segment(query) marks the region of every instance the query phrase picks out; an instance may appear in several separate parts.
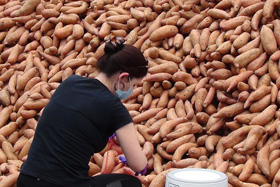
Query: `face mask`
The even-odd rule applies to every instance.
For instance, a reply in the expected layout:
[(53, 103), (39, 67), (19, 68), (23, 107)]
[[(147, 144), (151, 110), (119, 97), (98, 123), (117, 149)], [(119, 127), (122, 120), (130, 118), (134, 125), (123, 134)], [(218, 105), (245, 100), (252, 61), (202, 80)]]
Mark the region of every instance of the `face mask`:
[(121, 99), (122, 100), (129, 98), (129, 97), (133, 92), (133, 88), (130, 81), (130, 79), (129, 77), (130, 87), (127, 91), (123, 91), (119, 89), (119, 81), (118, 83), (118, 87), (116, 91), (115, 90), (115, 95)]

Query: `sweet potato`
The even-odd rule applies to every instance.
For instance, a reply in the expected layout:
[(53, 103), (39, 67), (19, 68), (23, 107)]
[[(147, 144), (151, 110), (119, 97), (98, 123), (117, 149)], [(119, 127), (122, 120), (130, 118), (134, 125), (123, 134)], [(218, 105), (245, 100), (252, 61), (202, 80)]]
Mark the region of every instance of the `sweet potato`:
[(210, 9), (207, 13), (207, 15), (217, 19), (229, 19), (230, 17), (230, 16), (226, 11), (219, 9)]
[(227, 41), (225, 42), (220, 45), (219, 46), (219, 47), (215, 50), (221, 54), (227, 54), (230, 50), (232, 46), (231, 42), (229, 41)]
[(19, 27), (13, 32), (7, 34), (4, 40), (4, 43), (10, 45), (18, 41), (20, 37), (26, 30), (22, 25), (21, 27)]
[(233, 43), (233, 47), (237, 48), (238, 49), (244, 46), (249, 40), (251, 35), (247, 32), (245, 32), (241, 34), (235, 39)]
[(80, 66), (85, 65), (87, 60), (86, 58), (75, 58), (77, 59), (72, 59), (67, 61), (62, 65), (61, 69), (64, 70), (69, 67), (72, 68), (70, 69), (76, 68)]
[(251, 19), (247, 16), (240, 15), (240, 16), (232, 18), (222, 23), (221, 24), (221, 28), (225, 30), (235, 29), (237, 26), (242, 25), (245, 20), (247, 20)]
[(39, 110), (46, 106), (49, 101), (49, 99), (39, 99), (35, 100), (31, 99), (28, 99), (23, 105), (26, 109), (35, 110)]
[(163, 165), (162, 167), (163, 161), (163, 160), (159, 154), (155, 154), (153, 155), (154, 165), (153, 163), (154, 167), (154, 170), (157, 175), (163, 171)]
[(216, 168), (214, 169), (217, 171), (225, 173), (228, 169), (229, 163), (229, 161), (225, 161), (223, 162)]
[(200, 88), (197, 92), (197, 96), (195, 102), (195, 109), (199, 112), (201, 112), (203, 109), (203, 104), (205, 99), (207, 95), (207, 89), (205, 88)]
[(186, 154), (190, 148), (199, 146), (195, 143), (185, 143), (181, 145), (175, 150), (175, 151), (173, 155), (172, 160), (176, 162), (174, 163), (180, 162), (180, 161), (184, 154)]
[(172, 78), (172, 75), (168, 73), (156, 73), (154, 74), (148, 74), (144, 79), (144, 81), (153, 82), (160, 82), (166, 80), (168, 80)]
[(171, 168), (169, 169), (168, 169), (164, 171), (163, 171), (156, 176), (151, 182), (149, 186), (152, 187), (164, 187), (165, 183), (165, 179), (167, 174), (171, 171), (175, 169), (176, 168)]
[(279, 47), (280, 41), (280, 37), (279, 32), (280, 28), (280, 24), (279, 20), (274, 20), (273, 24), (274, 26), (274, 32), (275, 38), (277, 42), (277, 43)]
[(19, 174), (19, 172), (16, 172), (14, 173), (4, 177), (0, 182), (0, 185), (3, 186), (12, 186), (16, 184)]
[(191, 32), (198, 24), (199, 23), (204, 19), (206, 15), (202, 14), (196, 14), (196, 15), (192, 17), (187, 21), (184, 23), (180, 29), (180, 32), (183, 34), (187, 34)]
[(46, 36), (42, 36), (40, 40), (40, 42), (43, 46), (45, 49), (46, 49), (52, 46), (53, 42), (51, 38), (52, 37)]
[(264, 5), (263, 10), (263, 16), (266, 18), (271, 18), (272, 16), (275, 5), (274, 1), (270, 0), (267, 0)]
[(152, 143), (147, 141), (146, 141), (143, 146), (143, 151), (145, 155), (147, 158), (147, 159), (151, 158), (154, 152), (154, 147)]
[(37, 72), (38, 71), (36, 67), (34, 67), (32, 68), (24, 73), (24, 74), (19, 76), (17, 80), (16, 90), (21, 91), (19, 90), (23, 90), (29, 80), (31, 80)]
[(231, 71), (227, 69), (221, 68), (222, 69), (218, 69), (208, 74), (211, 76), (211, 77), (217, 80), (223, 80), (227, 79), (232, 76), (232, 72)]
[(183, 42), (183, 46), (182, 47), (185, 54), (189, 54), (192, 48), (193, 48), (190, 38), (190, 36), (189, 36), (185, 37), (185, 38)]
[(177, 116), (180, 117), (185, 117), (186, 115), (185, 108), (183, 100), (180, 100), (176, 102), (175, 107), (175, 111)]
[(254, 113), (242, 114), (242, 113), (234, 117), (234, 120), (240, 123), (245, 124), (249, 124), (249, 122), (259, 113)]
[(13, 160), (17, 160), (18, 158), (17, 154), (14, 153), (16, 152), (14, 152), (12, 144), (6, 140), (2, 143), (2, 149), (5, 154), (7, 157), (7, 159)]
[(102, 163), (101, 172), (102, 173), (107, 174), (105, 173), (110, 173), (112, 171), (116, 164), (116, 160), (115, 157), (119, 154), (115, 151), (113, 150), (109, 150), (104, 153), (104, 158)]
[(27, 44), (24, 49), (24, 52), (29, 52), (35, 49), (39, 46), (39, 42), (35, 40), (36, 41), (33, 41)]
[(245, 154), (246, 152), (251, 150), (252, 149), (256, 146), (258, 142), (261, 138), (264, 132), (264, 128), (263, 128), (260, 126), (254, 126), (249, 132), (246, 139), (245, 140), (244, 145), (243, 147), (238, 149), (237, 152), (242, 153), (240, 154)]
[(10, 81), (8, 82), (10, 82), (11, 77), (14, 75), (15, 71), (14, 69), (10, 69), (6, 71), (0, 76), (0, 80), (5, 83), (6, 82)]
[(271, 101), (271, 94), (269, 94), (265, 96), (261, 99), (253, 103), (250, 107), (250, 109), (249, 107), (250, 112), (260, 112), (264, 110), (264, 109), (270, 105)]
[(71, 25), (67, 25), (61, 28), (54, 31), (54, 35), (59, 39), (63, 39), (71, 35), (73, 31), (74, 25), (70, 24)]
[(8, 106), (2, 109), (0, 113), (0, 127), (3, 127), (8, 120), (10, 115), (11, 114), (13, 110), (13, 106), (9, 105), (11, 106)]
[(250, 94), (244, 105), (245, 109), (246, 108), (252, 104), (252, 102), (259, 100), (263, 97), (271, 92), (271, 87), (269, 87), (265, 85), (261, 85), (258, 89)]
[(210, 125), (207, 123), (206, 126), (207, 124), (206, 130), (207, 128), (207, 134), (211, 135), (213, 134), (224, 126), (225, 122), (225, 119), (215, 118), (217, 121), (217, 123)]
[(244, 67), (252, 61), (256, 59), (261, 53), (261, 50), (259, 48), (255, 48), (250, 50), (249, 50), (237, 56), (234, 60), (234, 65), (237, 67), (242, 68)]
[(187, 118), (183, 117), (179, 117), (181, 118), (172, 119), (174, 120), (169, 120), (167, 121), (163, 124), (162, 125), (159, 130), (160, 134), (161, 137), (163, 138), (170, 132), (179, 124), (187, 121)]
[[(192, 134), (188, 134), (190, 135), (185, 135), (174, 140), (173, 140), (167, 145), (166, 150), (167, 152), (171, 153), (175, 151), (176, 151), (177, 148), (181, 145), (185, 143), (191, 142), (191, 139), (195, 138), (194, 137), (194, 135)], [(193, 141), (192, 143), (194, 143)]]
[(20, 9), (13, 12), (12, 12), (10, 16), (12, 17), (16, 17), (23, 16), (27, 15), (31, 13), (35, 10), (37, 6), (40, 2), (39, 0), (27, 0), (29, 1), (25, 1), (23, 5), (22, 5)]
[(140, 134), (144, 137), (145, 141), (147, 141), (151, 142), (153, 137), (153, 135), (152, 135), (148, 133), (147, 134), (148, 127), (146, 126), (141, 125), (137, 125), (137, 129)]
[[(227, 91), (227, 92), (234, 88), (234, 87), (238, 85), (238, 83), (243, 81), (245, 80), (252, 75), (253, 72), (251, 71), (244, 71), (242, 72), (236, 76), (233, 76), (227, 79), (223, 85), (222, 84), (223, 89)], [(227, 85), (224, 84), (226, 83)]]
[(42, 12), (42, 16), (45, 18), (56, 17), (60, 14), (56, 9), (44, 9)]
[(200, 157), (203, 155), (207, 156), (209, 154), (206, 148), (204, 147), (193, 147), (189, 149), (188, 152), (189, 157), (198, 159)]
[(238, 102), (238, 103), (230, 105), (231, 106), (227, 106), (221, 109), (215, 114), (214, 115), (215, 118), (232, 117), (244, 111), (244, 104), (240, 102)]
[(261, 40), (263, 47), (266, 53), (270, 55), (274, 53), (277, 49), (277, 43), (274, 35), (272, 30), (268, 27), (264, 25), (263, 25), (260, 32)]
[(11, 134), (15, 131), (17, 130), (18, 124), (17, 126), (16, 122), (11, 122), (1, 128), (0, 130), (0, 134), (4, 136), (5, 137), (9, 136)]
[(170, 62), (168, 62), (161, 64), (155, 66), (148, 69), (148, 72), (152, 74), (159, 73), (164, 73), (162, 72), (166, 73), (173, 74), (178, 71), (178, 65), (176, 63), (172, 62), (168, 61)]
[(266, 177), (260, 174), (256, 173), (252, 173), (249, 177), (245, 182), (257, 184), (263, 187), (265, 187), (264, 185), (268, 183), (268, 181)]
[(277, 63), (270, 60), (269, 60), (267, 64), (268, 64), (268, 71), (270, 76), (272, 80), (277, 80), (277, 78), (278, 78), (280, 74), (278, 69), (277, 67)]
[(225, 0), (221, 1), (218, 3), (217, 4), (214, 8), (221, 9), (226, 9), (232, 7), (232, 3), (228, 0)]
[(208, 152), (210, 152), (214, 151), (214, 149), (218, 142), (221, 138), (221, 136), (217, 135), (210, 135), (210, 137), (209, 135), (205, 141), (205, 146)]
[[(195, 128), (192, 122), (185, 122), (187, 123), (178, 124), (180, 125), (176, 126), (174, 130), (166, 135), (166, 138), (169, 139), (175, 139), (191, 133), (192, 133), (192, 132)], [(181, 127), (178, 127), (182, 125), (185, 125)]]
[(265, 176), (269, 177), (270, 176), (269, 159), (270, 147), (267, 145), (266, 145), (258, 152), (257, 157), (256, 164), (257, 162), (258, 167), (265, 175)]
[(262, 126), (269, 122), (273, 117), (275, 113), (277, 106), (275, 105), (271, 105), (269, 106), (259, 114), (250, 121), (249, 125), (260, 125)]
[(228, 182), (232, 185), (237, 187), (241, 187), (246, 185), (247, 186), (254, 187), (259, 186), (255, 184), (255, 186), (253, 183), (249, 183), (241, 182), (236, 176), (229, 172), (226, 172), (226, 174), (228, 178)]
[(254, 71), (258, 69), (263, 66), (263, 63), (264, 65), (266, 58), (267, 60), (267, 53), (263, 53), (254, 60), (248, 64), (247, 69), (250, 70)]
[(177, 56), (171, 52), (168, 51), (163, 49), (159, 49), (159, 57), (160, 57), (165, 60), (172, 61), (178, 64), (181, 62), (181, 58), (178, 56)]
[(166, 141), (164, 142), (163, 142), (157, 145), (156, 150), (159, 155), (163, 158), (169, 160), (173, 159), (172, 158), (172, 154), (167, 153), (165, 149), (166, 147), (170, 142), (171, 141)]
[(182, 81), (184, 82), (188, 85), (193, 85), (191, 84), (197, 83), (197, 80), (192, 77), (193, 76), (185, 72), (183, 72), (177, 71), (179, 72), (174, 73), (172, 77), (172, 80), (176, 82), (178, 81)]
[(84, 13), (87, 9), (88, 7), (88, 3), (86, 2), (82, 2), (81, 6), (73, 8), (70, 9), (65, 12), (67, 14), (80, 14)]
[(252, 18), (251, 25), (252, 29), (257, 30), (260, 22), (263, 15), (263, 10), (262, 9), (258, 11), (257, 11)]
[(14, 64), (17, 62), (19, 55), (23, 50), (24, 48), (21, 46), (17, 44), (18, 45), (15, 45), (12, 49), (11, 53), (8, 58), (7, 61), (7, 63)]
[(280, 159), (280, 158), (279, 158), (275, 159), (275, 160), (271, 162), (270, 167), (270, 174), (269, 179), (271, 182), (274, 178), (279, 169), (280, 163), (279, 165)]
[(258, 2), (260, 3), (257, 3), (250, 5), (242, 10), (238, 13), (238, 16), (250, 16), (259, 10), (263, 8), (264, 4), (263, 2)]
[(279, 183), (280, 181), (280, 171), (279, 169), (275, 176), (273, 182), (276, 181), (274, 182)]
[(57, 57), (55, 56), (49, 55), (43, 52), (40, 52), (39, 50), (39, 54), (43, 57), (49, 62), (52, 64), (56, 64), (60, 63), (61, 60)]
[(134, 123), (139, 123), (148, 119), (154, 116), (161, 110), (163, 109), (161, 108), (153, 108), (148, 110), (147, 110), (138, 115), (133, 118)]
[(254, 126), (244, 126), (240, 128), (234, 131), (233, 131), (227, 136), (222, 140), (222, 143), (225, 148), (230, 148), (237, 144), (238, 143), (245, 139), (245, 138), (249, 132), (253, 127)]

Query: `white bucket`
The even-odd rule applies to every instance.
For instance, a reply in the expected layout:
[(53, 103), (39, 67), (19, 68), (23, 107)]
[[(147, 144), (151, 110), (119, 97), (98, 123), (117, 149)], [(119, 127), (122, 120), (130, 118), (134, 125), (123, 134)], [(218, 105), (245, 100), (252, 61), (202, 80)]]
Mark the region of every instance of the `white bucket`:
[(227, 187), (228, 185), (228, 178), (224, 173), (214, 170), (207, 169), (193, 168), (185, 168), (183, 169), (177, 169), (172, 171), (167, 174), (166, 178), (165, 187)]

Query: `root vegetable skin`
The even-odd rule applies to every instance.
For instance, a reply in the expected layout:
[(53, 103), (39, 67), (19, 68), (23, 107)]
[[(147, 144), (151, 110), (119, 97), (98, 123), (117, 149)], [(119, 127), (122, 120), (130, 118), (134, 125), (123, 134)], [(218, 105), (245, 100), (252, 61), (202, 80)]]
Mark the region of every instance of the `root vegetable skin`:
[(262, 43), (265, 51), (266, 51), (266, 53), (270, 55), (274, 53), (277, 49), (277, 45), (275, 37), (273, 31), (268, 27), (264, 25), (263, 25), (260, 32), (261, 40)]
[(39, 0), (27, 0), (29, 1), (25, 1), (25, 2), (21, 7), (20, 9), (15, 11), (11, 13), (11, 17), (15, 17), (24, 16), (29, 14), (32, 13), (40, 2)]
[(156, 176), (151, 182), (149, 186), (152, 187), (164, 187), (165, 183), (165, 179), (167, 174), (171, 171), (175, 169), (176, 168), (171, 168), (169, 169), (168, 169), (164, 171), (163, 171)]
[(175, 36), (178, 32), (178, 28), (175, 26), (169, 25), (165, 25), (167, 26), (163, 26), (159, 28), (152, 32), (149, 38), (150, 40), (154, 42), (154, 41), (163, 40), (163, 39)]
[(172, 75), (168, 73), (154, 73), (156, 74), (147, 75), (144, 79), (145, 81), (152, 82), (160, 82), (166, 80), (168, 80), (172, 78)]
[(234, 104), (233, 105), (227, 106), (221, 109), (215, 114), (214, 115), (215, 118), (231, 117), (232, 117), (244, 111), (244, 103), (240, 103), (242, 102)]
[(261, 138), (264, 132), (264, 128), (260, 127), (262, 126), (254, 126), (249, 132), (246, 139), (245, 138), (244, 146), (241, 148), (236, 151), (243, 154), (252, 149), (256, 146), (258, 142)]
[(231, 148), (232, 147), (243, 140), (247, 134), (253, 127), (254, 126), (245, 126), (238, 129), (239, 130), (232, 131), (229, 135), (225, 137), (222, 141), (223, 146), (227, 148)]
[(109, 173), (114, 169), (115, 165), (115, 158), (118, 154), (117, 152), (112, 150), (109, 150), (105, 152), (103, 161), (101, 169), (101, 173), (105, 173), (103, 174)]
[(250, 121), (249, 125), (260, 125), (262, 126), (269, 122), (273, 117), (275, 113), (277, 107), (276, 105), (272, 105), (268, 107), (265, 110), (259, 114)]

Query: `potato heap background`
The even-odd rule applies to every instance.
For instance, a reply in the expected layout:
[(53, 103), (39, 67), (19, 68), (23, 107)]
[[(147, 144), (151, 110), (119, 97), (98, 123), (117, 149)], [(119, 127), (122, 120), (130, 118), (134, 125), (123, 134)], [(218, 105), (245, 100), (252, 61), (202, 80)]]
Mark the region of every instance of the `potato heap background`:
[[(141, 50), (149, 61), (149, 72), (141, 84), (135, 88), (132, 96), (123, 102), (132, 116), (140, 143), (149, 161), (147, 176), (138, 176), (144, 186), (158, 187), (164, 186), (166, 173), (176, 168), (207, 168), (225, 172), (229, 180), (229, 186), (241, 187), (250, 186), (275, 187), (280, 185), (280, 124), (279, 119), (280, 89), (280, 65), (278, 61), (280, 57), (280, 39), (279, 0), (187, 0), (95, 0), (91, 1), (41, 0), (8, 1), (0, 0), (0, 144), (0, 173), (0, 186), (15, 186), (20, 166), (26, 158), (32, 141), (38, 120), (44, 108), (60, 83), (72, 74), (94, 78), (98, 73), (95, 62), (102, 55), (105, 41), (116, 36), (124, 37), (127, 44), (132, 44)], [(124, 173), (135, 175), (131, 169), (120, 162), (118, 158), (122, 153), (117, 140), (112, 139), (104, 150), (94, 155), (89, 163), (89, 176), (102, 173)]]

